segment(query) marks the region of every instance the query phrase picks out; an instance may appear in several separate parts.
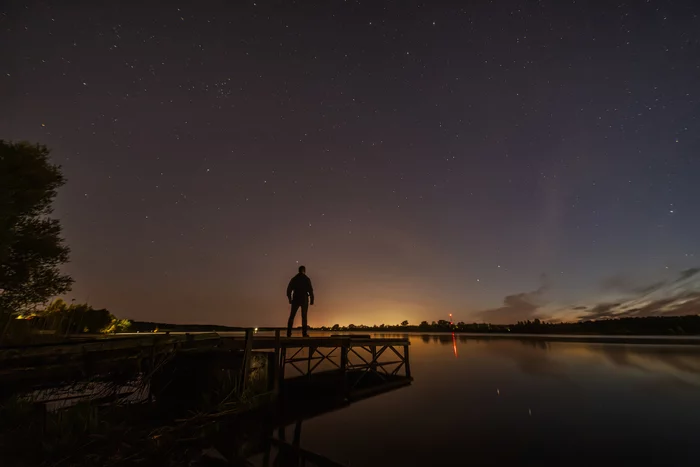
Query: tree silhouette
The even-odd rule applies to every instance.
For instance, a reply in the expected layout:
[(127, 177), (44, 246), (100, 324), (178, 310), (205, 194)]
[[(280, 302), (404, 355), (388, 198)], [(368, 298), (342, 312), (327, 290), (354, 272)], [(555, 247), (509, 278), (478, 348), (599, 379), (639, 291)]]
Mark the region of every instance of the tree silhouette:
[(60, 272), (60, 265), (68, 261), (69, 250), (61, 237), (61, 226), (58, 220), (49, 218), (52, 211), (52, 203), (58, 188), (66, 182), (59, 167), (49, 162), (49, 151), (45, 146), (26, 143), (11, 143), (0, 140), (0, 317), (26, 310), (33, 305), (43, 303), (53, 296), (61, 294), (70, 289), (73, 280)]
[(405, 327), (409, 325), (409, 324), (408, 320), (404, 320), (403, 322), (402, 320), (401, 326)]
[(43, 329), (50, 329), (65, 333), (111, 333), (127, 331), (131, 323), (127, 320), (117, 318), (105, 309), (95, 309), (87, 304), (77, 304), (73, 303), (69, 305), (61, 299), (56, 299), (42, 310), (23, 315), (24, 318), (34, 321)]

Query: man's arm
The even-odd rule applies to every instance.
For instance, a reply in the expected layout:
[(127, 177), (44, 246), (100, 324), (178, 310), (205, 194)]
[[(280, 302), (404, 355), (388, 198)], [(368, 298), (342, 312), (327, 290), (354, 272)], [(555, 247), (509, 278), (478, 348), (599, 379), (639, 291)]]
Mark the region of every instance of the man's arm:
[(309, 290), (310, 304), (313, 305), (314, 303), (314, 294), (312, 285), (310, 279), (308, 279), (308, 286)]
[(289, 303), (290, 302), (291, 304), (292, 300), (292, 292), (294, 287), (293, 285), (294, 279), (293, 279), (289, 282), (286, 293)]

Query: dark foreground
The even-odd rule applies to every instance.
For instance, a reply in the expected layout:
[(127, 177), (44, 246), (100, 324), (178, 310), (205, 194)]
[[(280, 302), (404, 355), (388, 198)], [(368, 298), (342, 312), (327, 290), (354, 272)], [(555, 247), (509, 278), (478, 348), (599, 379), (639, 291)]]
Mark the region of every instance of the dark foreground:
[[(348, 406), (354, 402), (409, 385), (412, 381), (407, 339), (402, 337), (332, 336), (305, 338), (284, 338), (277, 335), (259, 335), (250, 330), (243, 335), (195, 334), (124, 335), (111, 338), (79, 338), (67, 342), (0, 349), (0, 372), (4, 383), (0, 391), (0, 458), (8, 465), (208, 465), (213, 457), (230, 465), (249, 465), (246, 460), (252, 456), (279, 457), (274, 465), (287, 465), (291, 458), (307, 461), (307, 465), (332, 466), (336, 462), (298, 446), (302, 421)], [(284, 438), (284, 426), (293, 422), (296, 434), (290, 445)], [(40, 439), (41, 450), (30, 447)]]

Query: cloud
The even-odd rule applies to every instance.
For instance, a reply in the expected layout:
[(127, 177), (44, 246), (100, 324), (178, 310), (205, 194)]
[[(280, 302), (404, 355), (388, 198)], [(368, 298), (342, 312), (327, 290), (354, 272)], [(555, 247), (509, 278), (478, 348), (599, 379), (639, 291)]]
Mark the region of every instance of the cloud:
[(620, 305), (620, 303), (601, 303), (596, 305), (586, 312), (587, 313), (579, 318), (581, 318), (589, 320), (604, 319), (613, 317), (615, 311)]
[(690, 268), (682, 271), (678, 280), (679, 281), (681, 281), (689, 279), (700, 273), (700, 268), (694, 267), (696, 268)]
[(676, 315), (678, 316), (694, 314), (700, 314), (700, 293), (696, 293), (691, 296), (684, 297), (683, 299), (678, 300), (673, 309), (669, 312), (664, 313), (667, 315)]
[(571, 308), (572, 311), (583, 311), (584, 313), (577, 315), (579, 319), (591, 320), (630, 317), (659, 316), (678, 316), (692, 314), (700, 314), (700, 285), (697, 280), (700, 276), (700, 268), (694, 267), (682, 271), (674, 278), (645, 285), (637, 285), (627, 277), (620, 275), (608, 278), (601, 283), (602, 290), (622, 292), (630, 297), (617, 303), (601, 303), (582, 309), (578, 307)]
[(680, 316), (692, 314), (700, 314), (700, 292), (691, 292), (678, 296), (656, 299), (637, 306), (631, 306), (629, 302), (619, 303), (602, 303), (593, 307), (584, 314), (579, 316), (578, 319), (593, 320), (632, 317), (667, 316)]
[(638, 284), (629, 277), (622, 275), (617, 275), (604, 279), (601, 283), (602, 290), (608, 292), (620, 292), (625, 294), (644, 295), (651, 293), (663, 287), (666, 283), (665, 281), (660, 281), (649, 284)]
[[(544, 304), (543, 295), (547, 289), (547, 285), (543, 285), (534, 291), (515, 294), (506, 296), (501, 307), (481, 311), (477, 313), (484, 321), (495, 324), (511, 324), (518, 321), (530, 319), (536, 316), (538, 311)], [(546, 280), (545, 276), (542, 280)]]
[[(682, 271), (675, 276), (667, 280), (643, 284), (636, 283), (627, 277), (620, 275), (611, 277), (601, 282), (602, 290), (622, 292), (623, 296), (612, 301), (567, 307), (557, 317), (565, 321), (573, 319), (584, 320), (597, 320), (630, 317), (661, 316), (679, 316), (693, 314), (700, 314), (700, 268), (690, 268)], [(504, 298), (502, 306), (477, 312), (475, 315), (487, 322), (495, 324), (512, 324), (516, 322), (536, 318), (545, 319), (544, 312), (551, 316), (551, 310), (543, 308), (547, 305), (544, 294), (548, 289), (547, 278), (544, 274), (541, 279), (543, 285), (536, 290), (509, 295)]]

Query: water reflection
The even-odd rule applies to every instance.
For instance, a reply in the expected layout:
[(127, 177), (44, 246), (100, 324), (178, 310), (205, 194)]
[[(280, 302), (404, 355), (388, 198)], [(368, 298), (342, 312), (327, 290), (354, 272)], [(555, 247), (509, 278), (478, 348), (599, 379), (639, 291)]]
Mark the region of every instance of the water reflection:
[(297, 467), (301, 460), (300, 451), (301, 433), (302, 421), (298, 420), (294, 425), (293, 438), (291, 445), (284, 444), (287, 442), (286, 437), (286, 427), (279, 428), (278, 433), (278, 438), (281, 443), (278, 446), (278, 451), (272, 465), (276, 467)]
[[(696, 346), (608, 344), (563, 342), (529, 338), (494, 338), (446, 333), (433, 335), (411, 335), (411, 364), (415, 381), (411, 387), (355, 404), (345, 409), (304, 422), (304, 448), (349, 465), (377, 466), (392, 465), (441, 465), (447, 463), (485, 465), (594, 465), (605, 457), (607, 465), (700, 465), (700, 453), (695, 448), (695, 433), (700, 427), (700, 348)], [(382, 449), (374, 449), (380, 439)]]
[[(552, 342), (545, 339), (529, 338), (492, 339), (485, 337), (450, 333), (452, 334), (411, 336), (415, 351), (418, 336), (423, 343), (438, 343), (442, 345), (452, 344), (454, 357), (458, 357), (458, 346), (463, 346), (470, 342), (479, 345), (489, 345), (489, 354), (513, 360), (521, 371), (527, 374), (556, 376), (566, 378), (566, 373), (569, 366), (565, 360), (569, 360), (573, 354), (583, 357), (603, 357), (601, 363), (661, 376), (672, 378), (681, 377), (685, 381), (700, 387), (700, 347), (684, 345), (605, 344), (566, 342)], [(531, 353), (520, 346), (537, 351)]]

